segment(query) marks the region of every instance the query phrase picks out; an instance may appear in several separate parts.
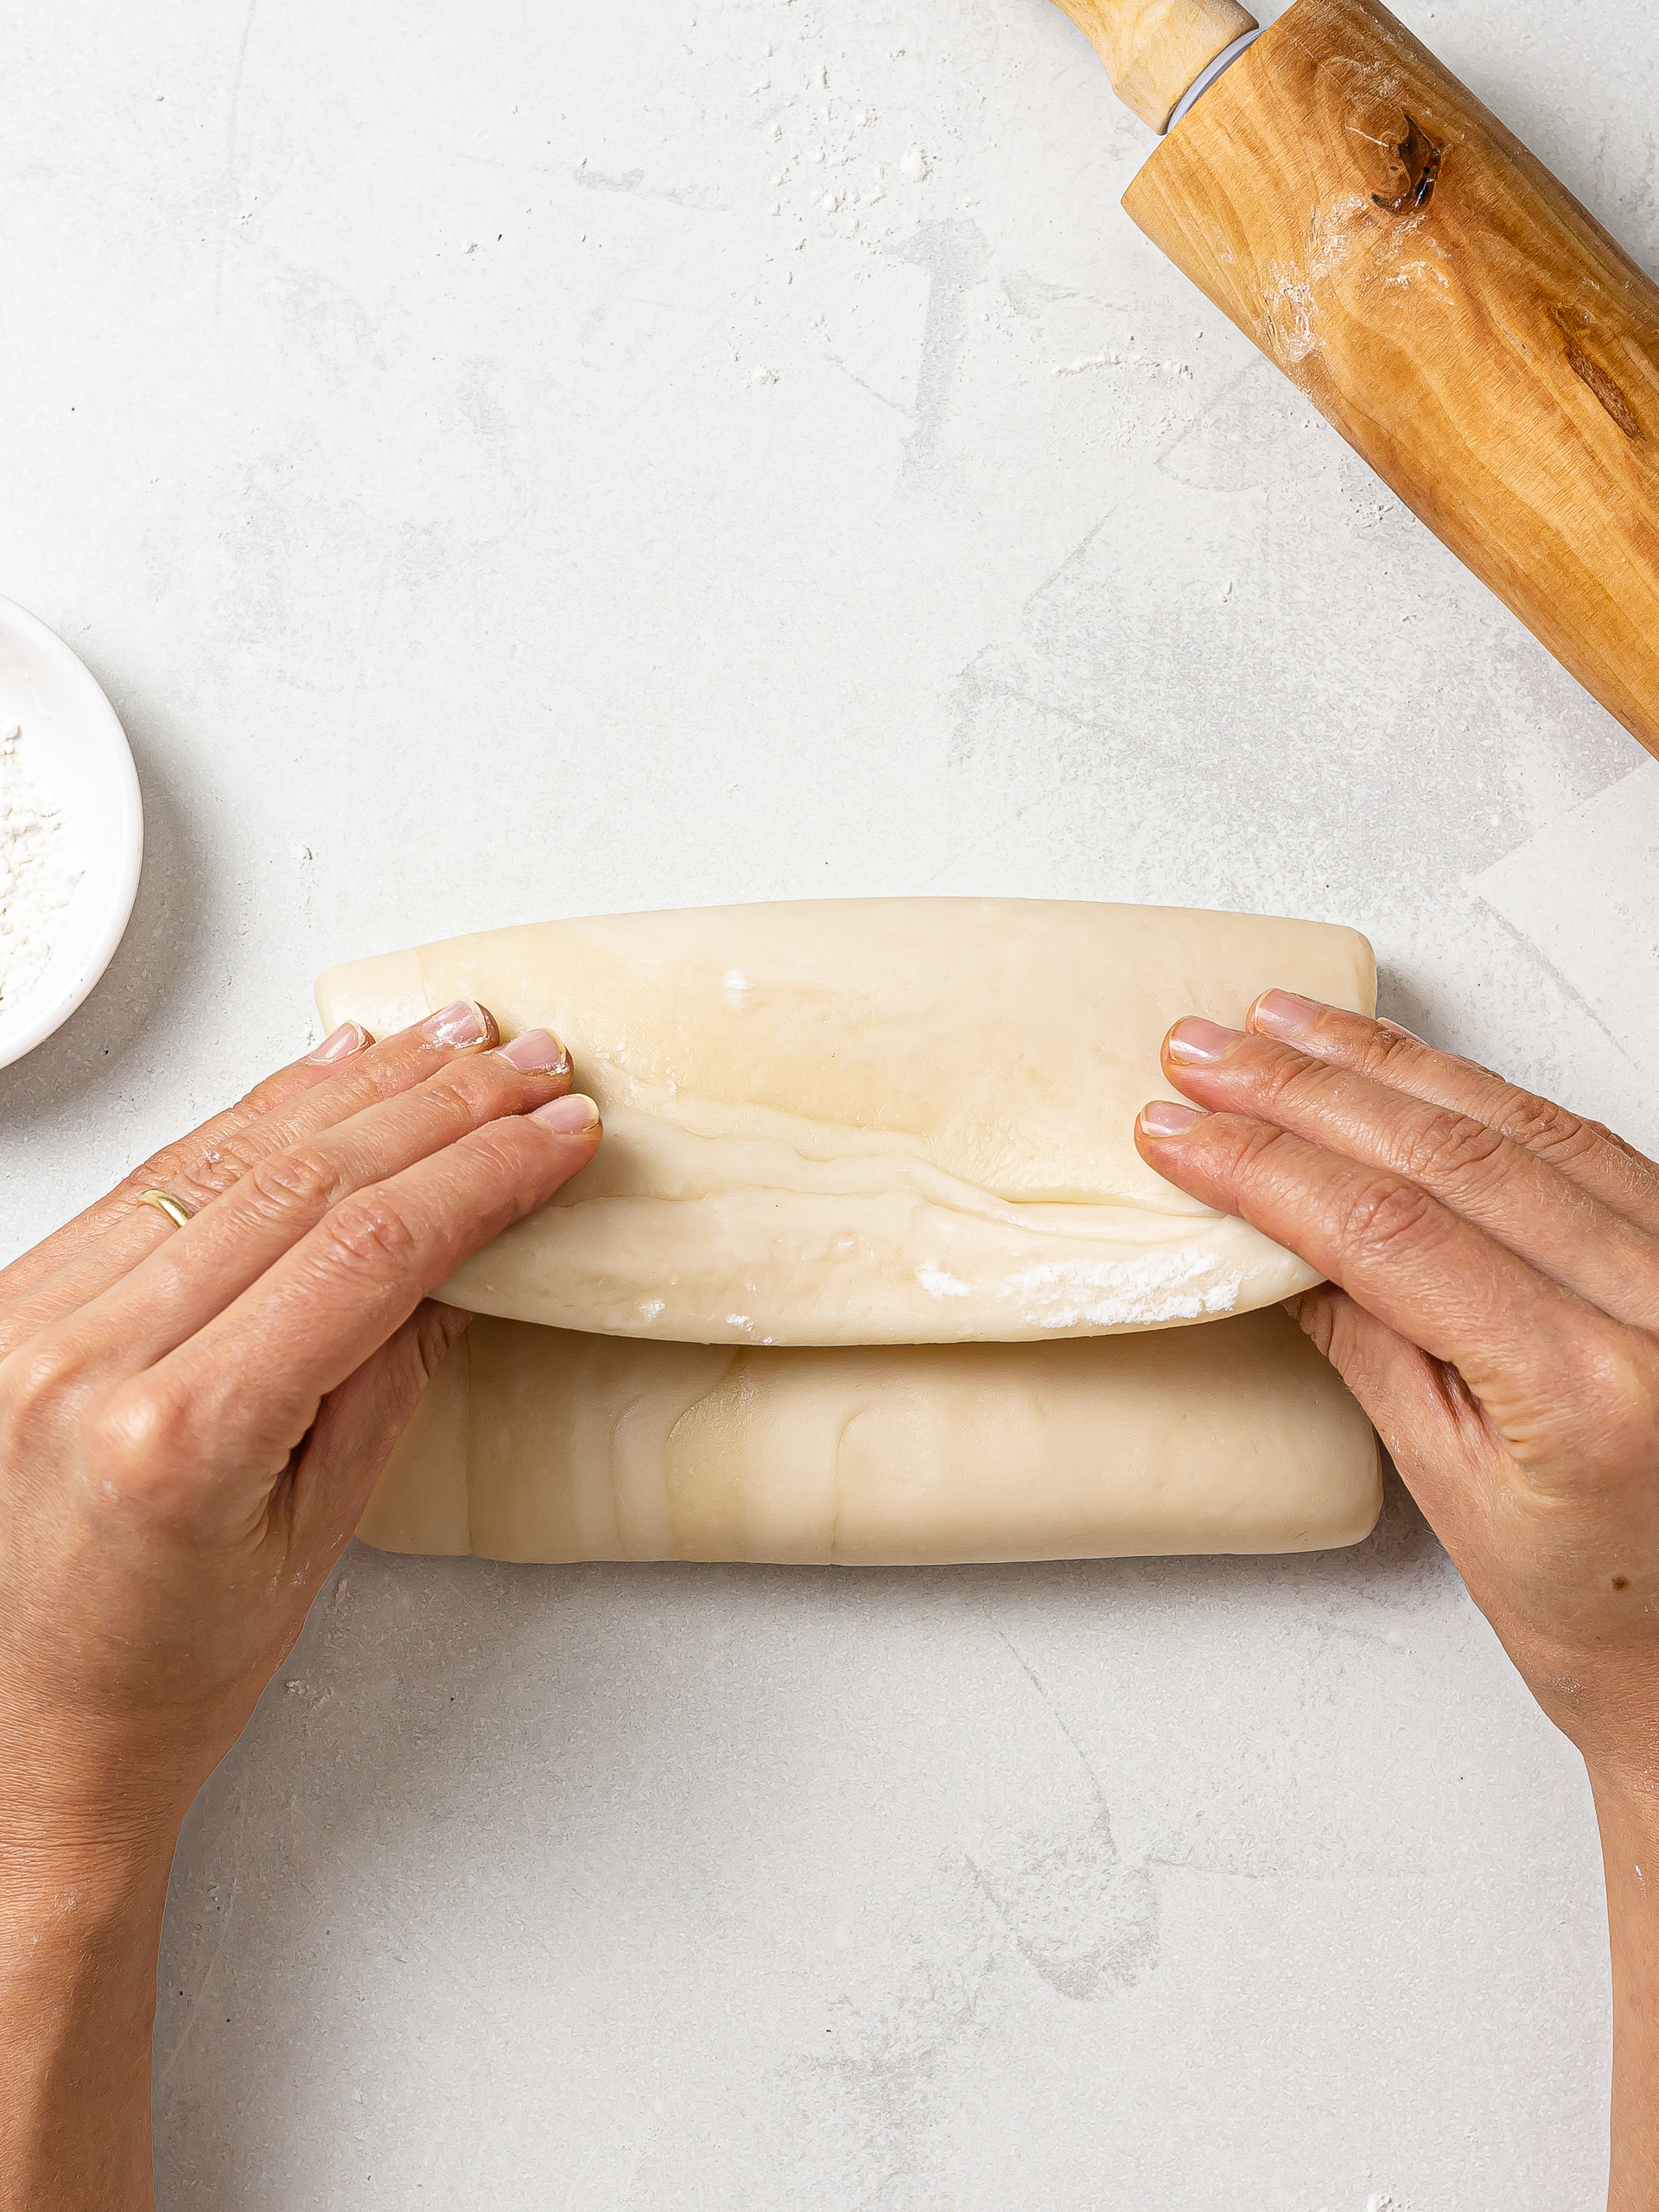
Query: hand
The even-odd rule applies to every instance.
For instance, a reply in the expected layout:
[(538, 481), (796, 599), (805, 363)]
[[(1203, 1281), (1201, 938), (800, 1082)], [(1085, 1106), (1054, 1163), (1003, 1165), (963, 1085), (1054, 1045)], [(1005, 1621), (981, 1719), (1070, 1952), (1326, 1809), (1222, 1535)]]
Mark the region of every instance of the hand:
[(1260, 1228), (1330, 1278), (1290, 1306), (1369, 1413), (1402, 1474), (1535, 1697), (1586, 1757), (1602, 1824), (1615, 1945), (1616, 2044), (1613, 2204), (1648, 2212), (1659, 2197), (1659, 1167), (1606, 1130), (1389, 1026), (1273, 990), (1255, 1002), (1243, 1033), (1189, 1019), (1165, 1039), (1165, 1073), (1201, 1109), (1156, 1103), (1142, 1111), (1136, 1141), (1147, 1162), (1183, 1190)]
[[(500, 1047), (493, 1017), (463, 1001), (380, 1045), (351, 1024), (191, 1137), (148, 1162), (118, 1191), (0, 1274), (0, 2202), (25, 2207), (149, 2204), (148, 2048), (161, 1904), (179, 1822), (294, 1642), (427, 1380), (468, 1318), (429, 1298), (461, 1262), (548, 1198), (592, 1157), (601, 1132), (592, 1101), (569, 1094), (569, 1056), (546, 1031)], [(182, 1229), (137, 1197), (162, 1187), (195, 1216)]]

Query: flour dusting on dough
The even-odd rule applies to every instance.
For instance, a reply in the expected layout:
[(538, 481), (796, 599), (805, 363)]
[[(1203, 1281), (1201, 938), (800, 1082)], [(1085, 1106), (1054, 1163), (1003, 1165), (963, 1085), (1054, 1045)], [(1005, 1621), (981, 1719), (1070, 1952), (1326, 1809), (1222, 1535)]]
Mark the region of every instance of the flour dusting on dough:
[(1215, 1255), (1202, 1248), (1186, 1247), (1172, 1253), (1153, 1254), (1126, 1262), (1058, 1261), (1022, 1271), (1012, 1278), (1008, 1286), (1026, 1325), (1052, 1330), (1148, 1326), (1232, 1313), (1243, 1285), (1243, 1275), (1236, 1271), (1217, 1275)]

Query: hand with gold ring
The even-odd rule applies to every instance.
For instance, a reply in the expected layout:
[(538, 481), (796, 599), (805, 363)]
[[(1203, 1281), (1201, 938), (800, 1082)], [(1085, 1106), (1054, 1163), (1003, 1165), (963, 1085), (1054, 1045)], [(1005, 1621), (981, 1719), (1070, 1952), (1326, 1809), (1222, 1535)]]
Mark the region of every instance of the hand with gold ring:
[(28, 2212), (147, 2212), (150, 2205), (149, 2047), (160, 1924), (173, 1848), (185, 1812), (289, 1649), (429, 1377), (469, 1318), (429, 1296), (464, 1259), (550, 1198), (593, 1157), (601, 1133), (593, 1102), (572, 1091), (569, 1056), (544, 1030), (503, 1043), (487, 1011), (461, 1001), (382, 1043), (348, 1024), (0, 1273), (0, 2203)]

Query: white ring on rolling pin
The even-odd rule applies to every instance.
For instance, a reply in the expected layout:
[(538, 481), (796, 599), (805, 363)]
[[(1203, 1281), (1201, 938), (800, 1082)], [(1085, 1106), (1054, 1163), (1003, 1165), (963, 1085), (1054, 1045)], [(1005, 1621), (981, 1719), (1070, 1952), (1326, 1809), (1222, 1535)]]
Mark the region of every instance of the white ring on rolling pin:
[(1185, 118), (1197, 101), (1252, 44), (1262, 35), (1262, 28), (1256, 28), (1242, 35), (1206, 66), (1175, 106), (1165, 128), (1165, 136)]

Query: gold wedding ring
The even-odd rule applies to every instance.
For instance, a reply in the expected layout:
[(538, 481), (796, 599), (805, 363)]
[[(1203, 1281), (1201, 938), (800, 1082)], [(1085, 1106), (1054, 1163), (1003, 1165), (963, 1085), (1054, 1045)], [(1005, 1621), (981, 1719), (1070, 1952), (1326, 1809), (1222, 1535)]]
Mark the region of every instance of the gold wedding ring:
[(150, 1188), (140, 1193), (136, 1201), (137, 1205), (152, 1206), (165, 1215), (178, 1229), (186, 1226), (193, 1217), (191, 1211), (169, 1193), (158, 1188)]

